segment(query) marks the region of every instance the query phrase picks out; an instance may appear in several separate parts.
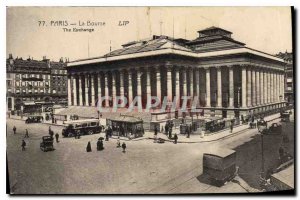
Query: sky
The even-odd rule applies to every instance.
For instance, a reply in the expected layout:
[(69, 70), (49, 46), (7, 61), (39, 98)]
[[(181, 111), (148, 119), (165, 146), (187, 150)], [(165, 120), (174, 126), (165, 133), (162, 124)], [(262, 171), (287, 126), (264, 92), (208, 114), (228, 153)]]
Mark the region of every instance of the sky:
[[(213, 26), (216, 26), (231, 31), (235, 40), (245, 43), (248, 47), (262, 51), (271, 54), (275, 54), (281, 51), (292, 51), (292, 43), (291, 14), (290, 7), (8, 7), (7, 10), (6, 26), (7, 36), (6, 40), (7, 54), (12, 53), (14, 57), (33, 58), (39, 60), (44, 56), (56, 61), (60, 58), (69, 58), (70, 61), (85, 58), (101, 56), (112, 50), (121, 48), (121, 45), (131, 41), (149, 38), (153, 35), (166, 35), (177, 38), (195, 39), (198, 35), (197, 31)], [(64, 32), (61, 26), (51, 26), (51, 21), (65, 21), (69, 22), (67, 28), (94, 28), (94, 32)], [(105, 23), (105, 26), (79, 26), (78, 22), (85, 22), (89, 20), (95, 22)], [(130, 21), (126, 26), (118, 26), (124, 21)], [(45, 26), (39, 25), (39, 21), (45, 21)], [(70, 26), (70, 23), (76, 23), (76, 26)]]

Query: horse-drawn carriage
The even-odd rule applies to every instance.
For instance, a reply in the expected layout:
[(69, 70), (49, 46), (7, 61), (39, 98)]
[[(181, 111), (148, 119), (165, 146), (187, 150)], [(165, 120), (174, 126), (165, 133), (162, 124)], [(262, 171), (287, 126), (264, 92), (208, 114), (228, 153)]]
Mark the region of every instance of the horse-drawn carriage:
[(53, 137), (49, 136), (43, 136), (42, 138), (42, 142), (40, 144), (40, 149), (45, 152), (47, 151), (51, 151), (54, 150), (53, 143)]

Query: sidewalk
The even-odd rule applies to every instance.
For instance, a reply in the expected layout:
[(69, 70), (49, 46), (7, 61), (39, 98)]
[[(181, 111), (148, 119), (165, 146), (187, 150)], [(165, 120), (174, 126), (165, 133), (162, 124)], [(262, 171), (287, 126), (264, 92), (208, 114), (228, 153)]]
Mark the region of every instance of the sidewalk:
[[(224, 130), (212, 133), (213, 134), (206, 135), (202, 138), (199, 134), (195, 135), (190, 134), (190, 138), (186, 138), (186, 136), (184, 135), (179, 134), (179, 129), (175, 129), (173, 133), (173, 134), (176, 133), (178, 137), (177, 143), (199, 143), (216, 141), (222, 139), (236, 135), (241, 133), (249, 129), (249, 124), (246, 124), (242, 125), (234, 126), (233, 131), (231, 134), (229, 128)], [(280, 117), (279, 113), (265, 117), (265, 121), (269, 122), (270, 121), (274, 120)], [(175, 140), (170, 140), (166, 135), (162, 133), (158, 133), (158, 138), (161, 138), (166, 140), (167, 141), (172, 142)], [(143, 138), (154, 139), (154, 135), (153, 132), (146, 132)], [(267, 124), (271, 126), (271, 123)]]

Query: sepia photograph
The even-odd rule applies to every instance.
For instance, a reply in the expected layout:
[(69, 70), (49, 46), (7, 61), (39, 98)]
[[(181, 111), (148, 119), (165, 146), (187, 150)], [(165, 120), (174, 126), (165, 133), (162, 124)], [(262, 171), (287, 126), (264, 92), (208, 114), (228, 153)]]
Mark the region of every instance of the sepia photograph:
[(295, 194), (295, 85), (293, 41), (294, 32), (293, 25), (294, 7), (287, 6), (277, 7), (104, 7), (7, 6), (6, 11), (6, 156), (7, 190), (9, 195), (40, 194), (51, 194), (170, 195), (259, 194)]

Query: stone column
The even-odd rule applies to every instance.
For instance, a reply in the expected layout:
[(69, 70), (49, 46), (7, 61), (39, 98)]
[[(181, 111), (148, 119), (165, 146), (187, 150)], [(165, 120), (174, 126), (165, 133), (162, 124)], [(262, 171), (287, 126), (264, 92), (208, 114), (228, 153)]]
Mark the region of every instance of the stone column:
[(141, 99), (142, 97), (142, 92), (141, 81), (142, 71), (141, 73), (140, 69), (136, 69), (137, 73), (137, 97), (138, 95)]
[(73, 105), (76, 106), (77, 106), (77, 95), (76, 80), (76, 76), (74, 76), (73, 81)]
[(179, 72), (179, 68), (176, 68), (175, 71), (174, 76), (175, 74), (175, 91), (174, 95), (177, 96), (176, 103), (178, 109), (180, 105), (181, 94), (180, 96), (180, 83)]
[(95, 85), (95, 81), (94, 83), (95, 77), (94, 75), (91, 75), (91, 104), (94, 108), (95, 104), (95, 86), (94, 88)]
[(89, 90), (88, 83), (88, 76), (90, 75), (86, 74), (84, 75), (85, 85), (85, 106), (89, 106), (89, 101), (88, 88)]
[(210, 85), (210, 68), (206, 68), (205, 71), (206, 69), (206, 107), (211, 107), (211, 96), (210, 92), (211, 94), (210, 88), (211, 90)]
[(125, 88), (124, 83), (124, 71), (120, 71), (119, 73), (120, 75), (120, 96), (123, 97), (124, 95), (124, 86)]
[(222, 107), (222, 78), (221, 67), (218, 67), (217, 70), (217, 107)]
[(97, 75), (97, 79), (98, 93), (98, 98), (97, 96), (98, 102), (101, 101), (102, 94), (101, 89), (101, 75), (99, 72)]
[(248, 107), (252, 107), (252, 78), (251, 76), (252, 72), (250, 66), (247, 71), (247, 105)]
[(133, 100), (133, 94), (132, 79), (132, 71), (130, 70), (128, 70), (128, 103), (130, 104)]
[[(108, 84), (109, 86), (108, 77), (108, 72), (105, 72), (104, 77), (105, 75), (104, 79), (105, 77), (105, 82), (104, 87), (105, 91), (104, 96), (110, 97), (109, 96), (109, 91)], [(105, 106), (107, 107), (111, 106), (109, 104), (109, 99), (105, 99)]]
[(67, 77), (68, 91), (68, 106), (71, 106), (72, 104), (72, 100), (71, 95), (72, 97), (71, 91), (72, 93), (71, 88), (71, 77), (69, 76)]
[(151, 86), (151, 72), (149, 68), (146, 70), (146, 88), (147, 100), (147, 102), (152, 93), (152, 89), (153, 89)]
[(234, 79), (233, 66), (229, 66), (228, 69), (229, 67), (229, 106), (230, 108), (234, 108)]
[(248, 107), (247, 106), (246, 102), (247, 103), (246, 99), (247, 95), (246, 96), (247, 88), (247, 77), (246, 66), (243, 66), (242, 71), (242, 107), (244, 108)]
[(199, 84), (200, 86), (199, 79), (199, 75), (200, 77), (199, 70), (197, 67), (195, 70), (194, 68), (194, 78), (195, 78), (194, 82), (195, 86), (194, 96), (198, 96), (198, 99), (200, 103), (200, 95), (199, 91), (200, 89)]
[(263, 71), (262, 73), (261, 69), (259, 69), (259, 73), (260, 87), (260, 98), (259, 96), (260, 100), (260, 105), (263, 105), (264, 103), (264, 96), (265, 92), (263, 86), (264, 82), (263, 84)]
[(83, 100), (82, 85), (82, 77), (83, 76), (79, 75), (79, 105), (82, 106), (83, 106)]
[(167, 67), (167, 97), (168, 101), (172, 102), (171, 101), (173, 100), (172, 89), (172, 69), (169, 65), (169, 67)]
[(252, 105), (254, 106), (258, 105), (256, 103), (256, 80), (255, 73), (255, 69), (252, 69)]
[(274, 82), (273, 69), (270, 73), (270, 82), (271, 96), (271, 103), (275, 102), (274, 101)]
[(285, 82), (284, 71), (281, 75), (281, 86), (282, 100), (285, 101)]
[(190, 76), (189, 84), (190, 82), (190, 88), (189, 86), (190, 90), (190, 96), (193, 97), (194, 95), (194, 90), (193, 92), (194, 85), (193, 74), (194, 76), (193, 69), (194, 68), (189, 68), (189, 74), (190, 72), (189, 78)]
[(265, 105), (268, 104), (268, 85), (267, 72), (265, 69), (263, 73), (264, 79), (264, 91), (263, 89), (264, 93), (264, 103)]
[(160, 68), (158, 68), (160, 67), (156, 68), (156, 88), (157, 92), (156, 90), (157, 97), (159, 100), (161, 104), (162, 99), (161, 98), (161, 77)]
[(276, 72), (276, 89), (277, 93), (276, 91), (277, 95), (277, 102), (281, 101), (280, 100), (279, 95), (280, 97), (280, 93), (279, 86), (280, 88), (279, 78), (279, 74), (280, 73)]
[(271, 82), (270, 75), (270, 71), (267, 71), (267, 77), (268, 89), (267, 87), (268, 98), (267, 102), (270, 103), (271, 103)]
[(116, 94), (117, 89), (117, 85), (116, 81), (117, 79), (116, 78), (117, 74), (116, 71), (113, 71), (112, 74), (112, 102), (114, 103), (116, 96), (117, 92)]
[(261, 105), (261, 99), (260, 84), (259, 74), (259, 70), (257, 67), (256, 72), (256, 102), (257, 106)]
[(183, 68), (181, 72), (182, 74), (182, 83), (183, 87), (182, 96), (187, 96), (187, 74), (186, 76), (187, 72), (186, 74), (187, 71), (186, 70), (188, 69), (184, 68)]

